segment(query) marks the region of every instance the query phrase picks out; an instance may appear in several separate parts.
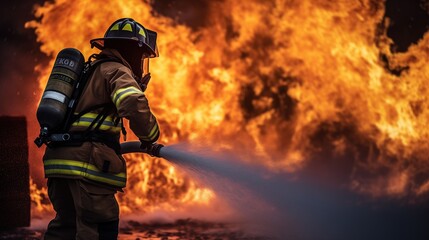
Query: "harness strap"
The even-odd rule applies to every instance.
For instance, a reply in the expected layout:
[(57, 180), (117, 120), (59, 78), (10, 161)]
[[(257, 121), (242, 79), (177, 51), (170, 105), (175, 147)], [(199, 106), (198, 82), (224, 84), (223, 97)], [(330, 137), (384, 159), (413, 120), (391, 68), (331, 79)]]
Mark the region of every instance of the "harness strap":
[(125, 142), (127, 139), (127, 132), (124, 125), (123, 120), (124, 119), (120, 118), (121, 124), (121, 131), (123, 135), (124, 139)]
[(63, 133), (50, 134), (49, 144), (48, 146), (53, 148), (57, 147), (74, 146), (81, 146), (85, 142), (100, 142), (111, 148), (118, 154), (120, 154), (120, 145), (118, 136), (113, 134), (105, 133), (97, 131), (98, 132), (85, 132)]
[(85, 114), (101, 108), (107, 107), (108, 106), (113, 104), (109, 103), (102, 103), (104, 104), (100, 104), (89, 107), (88, 108), (73, 116), (73, 121), (71, 122), (74, 122), (84, 115)]
[[(88, 133), (91, 131), (98, 131), (100, 127), (109, 114), (110, 110), (111, 112), (111, 107), (108, 106), (110, 105), (108, 105), (103, 108), (103, 109), (96, 117), (91, 123), (88, 127), (85, 132)], [(96, 127), (94, 129), (93, 126), (97, 123)], [(87, 111), (83, 111), (86, 112), (87, 114)]]

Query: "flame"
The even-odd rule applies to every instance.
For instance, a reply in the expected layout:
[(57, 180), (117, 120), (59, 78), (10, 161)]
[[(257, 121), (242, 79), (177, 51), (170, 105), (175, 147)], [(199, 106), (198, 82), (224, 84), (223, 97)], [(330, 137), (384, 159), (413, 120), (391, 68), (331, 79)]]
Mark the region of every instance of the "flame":
[(119, 201), (121, 205), (122, 214), (128, 214), (139, 212), (152, 212), (157, 210), (162, 206), (163, 210), (167, 210), (174, 211), (179, 209), (180, 204), (168, 204), (173, 201), (193, 205), (200, 205), (207, 206), (215, 197), (213, 192), (206, 188), (199, 188), (196, 183), (176, 172), (175, 168), (166, 164), (160, 159), (150, 159), (141, 154), (132, 154), (126, 156), (128, 169), (127, 173), (129, 177), (126, 189), (126, 194), (119, 196)]
[[(429, 76), (429, 67), (426, 61), (429, 56), (429, 33), (425, 34), (423, 38), (404, 53), (392, 53), (389, 47), (392, 42), (386, 35), (388, 20), (383, 22), (384, 1), (373, 0), (351, 1), (296, 0), (250, 1), (239, 2), (230, 0), (210, 2), (206, 23), (201, 29), (194, 30), (156, 12), (147, 1), (130, 0), (124, 1), (74, 1), (56, 0), (37, 7), (35, 11), (36, 20), (26, 23), (27, 27), (34, 28), (41, 46), (41, 51), (52, 57), (49, 64), (36, 66), (42, 92), (57, 51), (66, 47), (78, 47), (87, 57), (93, 52), (88, 43), (90, 39), (101, 36), (112, 21), (122, 17), (131, 17), (158, 32), (161, 57), (151, 62), (152, 81), (147, 94), (151, 107), (161, 123), (163, 143), (170, 144), (185, 140), (203, 143), (215, 143), (218, 149), (239, 149), (244, 156), (248, 152), (258, 152), (253, 161), (259, 161), (276, 171), (299, 172), (312, 163), (312, 159), (324, 154), (321, 158), (339, 158), (353, 163), (346, 180), (352, 189), (375, 196), (420, 196), (429, 192), (428, 163), (427, 157), (429, 132), (426, 126), (429, 118), (428, 97), (429, 90), (425, 83)], [(130, 177), (129, 191), (121, 199), (122, 208), (126, 212), (175, 201), (183, 202), (208, 203), (216, 197), (211, 190), (199, 186), (162, 161), (136, 155), (128, 156)], [(397, 75), (391, 69), (406, 69)]]
[(32, 207), (31, 210), (31, 215), (33, 219), (42, 219), (44, 216), (49, 215), (53, 212), (52, 206), (49, 203), (49, 199), (48, 195), (47, 190), (46, 188), (38, 188), (37, 184), (35, 183), (31, 177), (30, 178), (30, 190), (31, 196), (30, 194)]

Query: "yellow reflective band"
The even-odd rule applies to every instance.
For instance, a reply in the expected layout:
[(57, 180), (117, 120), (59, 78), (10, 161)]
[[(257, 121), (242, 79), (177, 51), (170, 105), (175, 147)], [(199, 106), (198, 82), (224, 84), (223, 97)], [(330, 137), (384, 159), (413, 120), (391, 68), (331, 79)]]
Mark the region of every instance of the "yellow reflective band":
[[(59, 159), (50, 159), (44, 161), (44, 165), (48, 166), (53, 165), (66, 165), (80, 167), (95, 171), (97, 171), (101, 172), (96, 166), (87, 162), (77, 161), (73, 160)], [(125, 178), (127, 174), (123, 173), (118, 173), (120, 174), (111, 174), (111, 175)]]
[(158, 126), (156, 123), (147, 137), (141, 137), (141, 139), (149, 141), (153, 140), (154, 136), (155, 138), (158, 132)]
[(111, 31), (115, 30), (119, 30), (119, 23), (115, 24), (110, 30)]
[(133, 86), (132, 86), (124, 88), (120, 89), (119, 89), (115, 92), (112, 99), (117, 109), (118, 108), (119, 108), (121, 101), (126, 97), (133, 94), (143, 94), (143, 92), (139, 89)]
[(89, 174), (84, 174), (84, 172), (78, 170), (62, 169), (46, 169), (45, 172), (46, 176), (58, 174), (63, 175), (75, 175), (82, 176), (88, 179), (95, 181), (109, 184), (114, 186), (121, 187), (121, 188), (126, 186), (125, 182), (113, 180), (108, 178), (100, 177), (95, 175)]
[(154, 136), (158, 131), (158, 126), (159, 125), (155, 124), (151, 131), (152, 132), (150, 132), (148, 137), (151, 138), (155, 137)]
[[(119, 133), (121, 131), (121, 127), (113, 127), (106, 125), (102, 124), (99, 128), (101, 130), (105, 131), (110, 130), (115, 133)], [(89, 127), (91, 123), (92, 122), (80, 122), (78, 123), (73, 123), (72, 126), (79, 127)]]
[(73, 166), (83, 167), (85, 168), (90, 164), (85, 162), (79, 161), (70, 160), (58, 159), (49, 159), (51, 160), (46, 160), (44, 161), (44, 165), (54, 165), (63, 164)]
[(139, 26), (139, 34), (146, 38), (146, 36), (145, 31), (141, 28)]
[(54, 174), (69, 175), (74, 175), (81, 176), (85, 177), (85, 172), (79, 170), (63, 169), (45, 169), (45, 175), (49, 176), (50, 175)]
[(120, 187), (125, 187), (126, 183), (127, 182), (118, 181), (107, 178), (102, 177), (90, 174), (86, 177), (94, 181), (103, 182)]
[[(94, 119), (100, 114), (91, 112), (89, 113), (87, 113), (81, 116), (81, 118), (92, 118)], [(109, 121), (113, 122), (113, 118), (115, 118), (111, 116), (107, 116), (105, 120), (105, 121)]]
[(132, 32), (133, 31), (132, 28), (131, 24), (127, 23), (122, 29), (122, 30), (127, 31), (128, 31)]
[(126, 174), (125, 172), (117, 174), (110, 174), (102, 172), (94, 165), (87, 163), (79, 161), (59, 159), (44, 160), (45, 171), (45, 175), (50, 176), (48, 175), (60, 174), (80, 176), (96, 181), (105, 183), (120, 187), (124, 187), (126, 183)]
[[(119, 133), (121, 130), (121, 124), (119, 121), (115, 126), (115, 122), (113, 121), (114, 117), (110, 116), (108, 116), (103, 122), (100, 126), (99, 130), (107, 130), (111, 131), (115, 133)], [(72, 126), (77, 126), (88, 127), (95, 119), (98, 115), (98, 113), (86, 113), (73, 123)], [(96, 126), (97, 122), (96, 124), (93, 126)]]

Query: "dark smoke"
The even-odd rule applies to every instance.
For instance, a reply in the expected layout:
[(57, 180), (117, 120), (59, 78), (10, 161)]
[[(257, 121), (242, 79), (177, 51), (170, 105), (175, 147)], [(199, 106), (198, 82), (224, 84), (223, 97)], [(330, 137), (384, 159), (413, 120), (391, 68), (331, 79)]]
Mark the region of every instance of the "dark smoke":
[(41, 63), (47, 63), (48, 59), (47, 56), (40, 52), (40, 45), (36, 40), (36, 35), (32, 29), (27, 29), (23, 26), (26, 22), (33, 19), (33, 8), (35, 4), (42, 4), (44, 0), (36, 0), (30, 1), (18, 0), (16, 1), (4, 1), (0, 10), (0, 57), (1, 61), (0, 68), (0, 116), (24, 116), (27, 118), (28, 134), (29, 139), (28, 143), (29, 149), (31, 176), (38, 182), (43, 179), (41, 167), (41, 151), (36, 151), (35, 146), (32, 142), (39, 130), (37, 121), (35, 115), (35, 106), (39, 100), (39, 94), (38, 74), (34, 70), (35, 65)]
[(401, 0), (387, 0), (386, 2), (385, 17), (391, 19), (391, 23), (388, 29), (387, 33), (390, 38), (392, 38), (395, 44), (391, 46), (394, 52), (403, 52), (407, 50), (410, 45), (418, 42), (429, 29), (429, 1), (425, 0), (409, 0), (405, 1)]
[(204, 27), (207, 23), (206, 18), (210, 9), (208, 4), (213, 1), (205, 0), (169, 0), (167, 1), (153, 1), (152, 6), (157, 13), (167, 16), (175, 20), (180, 24), (184, 24), (190, 27), (195, 30)]
[(40, 0), (36, 1), (24, 1), (8, 1), (3, 3), (0, 12), (0, 24), (1, 28), (0, 35), (0, 57), (1, 61), (0, 70), (1, 75), (0, 80), (0, 94), (1, 98), (0, 105), (0, 115), (27, 115), (29, 109), (33, 109), (34, 104), (39, 100), (36, 92), (39, 92), (38, 88), (37, 75), (34, 71), (34, 66), (39, 63), (47, 60), (47, 57), (40, 52), (40, 45), (36, 41), (36, 36), (33, 30), (24, 28), (25, 23), (33, 18), (32, 11), (34, 4), (40, 4), (44, 2)]

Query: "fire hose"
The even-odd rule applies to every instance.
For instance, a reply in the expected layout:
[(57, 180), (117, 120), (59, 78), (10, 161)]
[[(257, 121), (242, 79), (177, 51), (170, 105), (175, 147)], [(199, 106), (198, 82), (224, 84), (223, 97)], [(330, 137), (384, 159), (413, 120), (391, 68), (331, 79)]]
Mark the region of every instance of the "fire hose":
[(181, 151), (172, 146), (165, 146), (161, 144), (153, 144), (146, 148), (142, 147), (141, 142), (137, 141), (131, 141), (127, 142), (121, 143), (121, 154), (136, 153), (144, 153), (148, 154), (152, 156), (159, 157), (163, 158), (171, 162), (184, 162), (185, 160), (194, 159), (198, 157), (191, 153), (185, 151)]
[(165, 158), (165, 157), (162, 150), (165, 149), (164, 145), (160, 144), (153, 144), (150, 146), (146, 148), (142, 148), (140, 142), (138, 141), (131, 141), (127, 142), (121, 143), (121, 154), (135, 153), (139, 152), (144, 153), (146, 153), (152, 156), (160, 157)]

